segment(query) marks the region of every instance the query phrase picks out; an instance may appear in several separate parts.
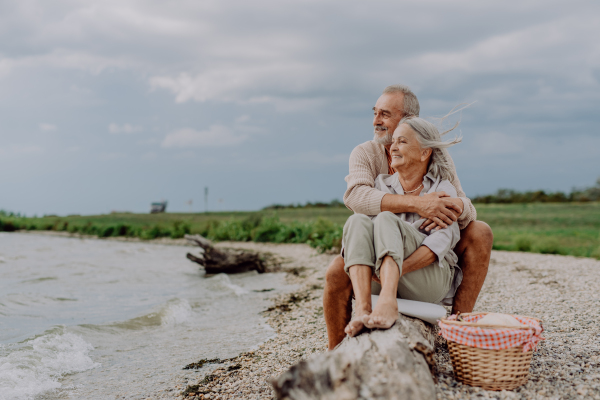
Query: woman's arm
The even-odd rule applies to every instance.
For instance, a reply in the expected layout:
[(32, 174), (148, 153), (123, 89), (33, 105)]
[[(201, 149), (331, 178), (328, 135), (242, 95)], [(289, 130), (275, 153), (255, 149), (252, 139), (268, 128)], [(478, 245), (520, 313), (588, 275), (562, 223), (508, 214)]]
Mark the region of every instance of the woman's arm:
[[(425, 238), (422, 244), (423, 246), (427, 246), (437, 257), (440, 264), (448, 252), (454, 248), (460, 239), (460, 230), (457, 224), (453, 224), (445, 228), (433, 231), (430, 235)], [(444, 191), (454, 198), (457, 196), (456, 190), (449, 181), (445, 180), (440, 183), (437, 189)]]
[(425, 267), (431, 264), (436, 260), (437, 256), (429, 247), (422, 245), (414, 252), (407, 258), (403, 261), (402, 266), (402, 276)]
[(452, 197), (458, 197), (463, 203), (463, 213), (459, 216), (458, 221), (460, 228), (463, 229), (471, 222), (476, 220), (477, 214), (475, 208), (471, 202), (469, 198), (467, 198), (461, 186), (461, 184), (457, 175), (456, 168), (452, 159), (446, 148), (445, 148), (446, 157), (450, 164), (450, 168), (452, 172), (452, 177), (449, 183), (455, 188), (457, 194)]

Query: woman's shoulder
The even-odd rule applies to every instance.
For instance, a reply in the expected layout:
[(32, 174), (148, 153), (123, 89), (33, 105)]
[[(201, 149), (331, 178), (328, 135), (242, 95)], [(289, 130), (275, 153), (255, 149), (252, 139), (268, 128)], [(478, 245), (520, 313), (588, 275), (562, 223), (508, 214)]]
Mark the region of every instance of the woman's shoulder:
[(397, 194), (398, 192), (394, 187), (394, 183), (398, 180), (397, 173), (393, 175), (387, 174), (380, 174), (376, 177), (374, 185), (375, 188), (386, 193)]
[(452, 183), (449, 180), (445, 179), (444, 180), (440, 180), (440, 181), (437, 186), (437, 190), (435, 191), (444, 191), (452, 197), (457, 197), (457, 193), (456, 189)]

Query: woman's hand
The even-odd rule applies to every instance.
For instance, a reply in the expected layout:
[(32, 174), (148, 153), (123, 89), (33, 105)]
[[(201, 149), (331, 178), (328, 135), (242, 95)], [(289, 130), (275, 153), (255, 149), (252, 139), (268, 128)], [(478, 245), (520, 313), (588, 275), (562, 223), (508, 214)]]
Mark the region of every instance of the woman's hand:
[(458, 220), (458, 218), (462, 213), (462, 209), (459, 205), (455, 203), (456, 199), (462, 203), (462, 200), (451, 198), (446, 192), (434, 192), (417, 198), (418, 202), (416, 206), (417, 212), (421, 216), (428, 219), (421, 225), (421, 229), (425, 229), (427, 231), (437, 228), (445, 228)]

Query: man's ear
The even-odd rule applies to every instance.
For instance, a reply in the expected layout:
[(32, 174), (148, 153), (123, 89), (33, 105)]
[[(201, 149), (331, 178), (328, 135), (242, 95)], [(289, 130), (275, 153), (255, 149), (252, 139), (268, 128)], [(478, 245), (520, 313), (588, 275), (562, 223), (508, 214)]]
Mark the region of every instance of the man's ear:
[(424, 162), (430, 157), (433, 151), (431, 148), (421, 149), (421, 161)]

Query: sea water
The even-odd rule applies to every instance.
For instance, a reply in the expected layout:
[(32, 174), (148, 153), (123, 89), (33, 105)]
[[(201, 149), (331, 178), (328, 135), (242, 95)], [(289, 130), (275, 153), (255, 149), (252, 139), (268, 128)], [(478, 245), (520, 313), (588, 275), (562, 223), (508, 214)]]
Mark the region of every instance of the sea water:
[(207, 277), (199, 267), (185, 258), (187, 252), (198, 251), (194, 248), (143, 243), (67, 238), (15, 233), (0, 233), (0, 400), (53, 399), (117, 399), (144, 398), (171, 390), (176, 376), (199, 374), (197, 371), (182, 371), (183, 366), (203, 358), (229, 358), (254, 347), (275, 335), (259, 312), (269, 306), (272, 295), (292, 288), (285, 285), (283, 274), (258, 274), (254, 272), (231, 275), (220, 274)]

